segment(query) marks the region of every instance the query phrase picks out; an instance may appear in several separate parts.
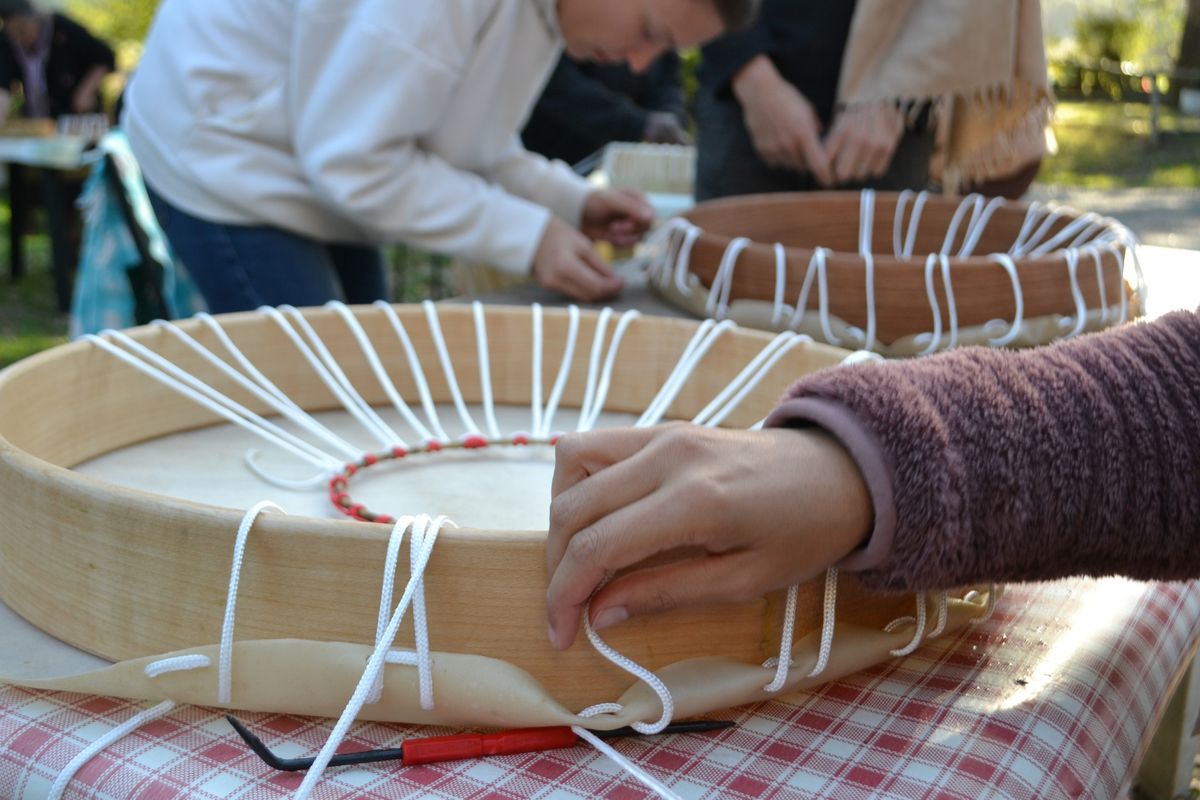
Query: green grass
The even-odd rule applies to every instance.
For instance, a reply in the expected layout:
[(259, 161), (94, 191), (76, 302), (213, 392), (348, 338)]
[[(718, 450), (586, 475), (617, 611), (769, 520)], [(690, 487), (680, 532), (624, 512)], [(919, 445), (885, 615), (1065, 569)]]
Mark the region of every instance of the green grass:
[(14, 282), (9, 276), (10, 259), (7, 248), (7, 207), (3, 207), (0, 220), (6, 223), (0, 230), (4, 244), (3, 257), (0, 261), (0, 368), (28, 355), (66, 341), (68, 318), (57, 311), (50, 268), (49, 242), (45, 236), (27, 236), (25, 250), (26, 275)]
[(1156, 148), (1149, 143), (1150, 117), (1148, 105), (1141, 103), (1088, 102), (1063, 102), (1058, 107), (1054, 127), (1059, 152), (1045, 161), (1038, 179), (1042, 183), (1094, 189), (1141, 187), (1200, 188), (1200, 117), (1183, 117), (1171, 109), (1163, 109), (1160, 118), (1161, 140)]

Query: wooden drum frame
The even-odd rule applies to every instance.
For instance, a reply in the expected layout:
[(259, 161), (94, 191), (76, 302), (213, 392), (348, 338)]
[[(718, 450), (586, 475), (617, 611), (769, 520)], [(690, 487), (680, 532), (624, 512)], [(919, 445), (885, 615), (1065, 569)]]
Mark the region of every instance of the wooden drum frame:
[[(77, 678), (19, 681), (23, 685), (270, 711), (337, 716), (372, 650), (390, 525), (264, 513), (248, 538), (240, 578), (232, 700), (219, 700), (214, 669), (155, 676), (143, 669), (161, 654), (216, 656), (235, 540), (243, 511), (127, 489), (71, 470), (81, 462), (137, 442), (220, 423), (222, 418), (123, 362), (92, 341), (79, 341), (24, 360), (0, 375), (0, 599), (33, 624), (73, 646), (122, 664)], [(628, 712), (591, 720), (593, 727), (613, 727), (657, 714), (657, 700), (583, 641), (560, 653), (546, 641), (544, 531), (445, 529), (431, 554), (424, 586), (434, 660), (436, 709), (420, 708), (411, 666), (389, 666), (382, 700), (363, 709), (370, 719), (479, 725), (563, 724), (582, 706), (623, 696)], [(451, 380), (434, 368), (442, 351), (450, 353), (464, 402), (529, 406), (535, 377), (546, 390), (563, 374), (562, 406), (587, 403), (591, 342), (614, 342), (602, 315), (554, 309), (417, 306), (308, 309), (298, 313), (322, 339), (350, 382), (373, 407), (389, 400), (346, 322), (347, 312), (362, 326), (402, 397), (416, 397), (420, 390), (386, 312), (400, 320), (429, 375), (428, 390), (437, 403), (452, 402)], [(781, 592), (751, 603), (633, 620), (612, 630), (608, 642), (619, 651), (662, 676), (676, 696), (677, 714), (697, 713), (759, 698), (774, 671), (759, 665), (779, 651), (783, 601)], [(844, 578), (838, 586), (837, 638), (827, 671), (809, 678), (822, 625), (823, 581), (800, 586), (791, 688), (818, 683), (879, 661), (914, 637), (912, 623), (883, 634), (885, 623), (913, 611), (913, 597), (871, 597)], [(704, 329), (685, 319), (629, 318), (611, 376), (606, 408), (641, 414), (670, 379), (682, 354)], [(290, 398), (306, 410), (332, 409), (338, 403), (274, 320), (262, 312), (217, 317), (228, 337)], [(666, 418), (691, 420), (777, 339), (767, 334), (724, 326), (669, 404)], [(848, 353), (795, 337), (774, 361), (762, 361), (755, 384), (722, 424), (745, 428), (763, 419), (796, 376), (842, 363)], [(154, 351), (264, 416), (272, 409), (198, 357), (162, 324), (128, 331), (128, 339)], [(983, 613), (978, 595), (950, 602), (947, 631)], [(215, 352), (223, 347), (211, 327), (191, 319), (177, 328)], [(412, 622), (405, 621), (396, 644), (413, 641)], [(484, 319), (490, 346), (481, 351), (478, 327)], [(481, 377), (482, 351), (490, 368), (490, 386)], [(566, 357), (574, 325), (579, 345)], [(437, 318), (444, 348), (429, 323)], [(530, 356), (539, 339), (545, 357)]]
[(765, 330), (795, 330), (835, 345), (866, 349), (888, 356), (923, 355), (960, 345), (1032, 346), (1122, 323), (1137, 313), (1141, 287), (1133, 234), (1115, 220), (1036, 202), (1027, 205), (973, 195), (965, 198), (866, 191), (743, 196), (701, 203), (666, 226), (667, 243), (650, 263), (651, 283), (670, 302), (702, 317), (724, 318)]

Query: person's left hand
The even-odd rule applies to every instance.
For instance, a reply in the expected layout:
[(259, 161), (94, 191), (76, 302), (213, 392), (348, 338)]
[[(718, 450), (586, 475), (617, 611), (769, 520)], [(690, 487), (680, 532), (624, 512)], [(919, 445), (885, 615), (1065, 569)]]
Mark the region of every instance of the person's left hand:
[(653, 221), (653, 210), (642, 193), (631, 189), (620, 188), (616, 189), (602, 189), (591, 192), (587, 197), (580, 226), (581, 231), (593, 240), (602, 239), (618, 247), (630, 247), (638, 242)]
[(835, 118), (825, 142), (825, 150), (833, 170), (836, 183), (861, 182), (884, 174), (888, 169), (904, 129), (904, 111), (888, 101), (851, 106), (839, 112)]
[[(873, 512), (869, 493), (854, 461), (835, 438), (817, 428), (740, 431), (673, 424), (659, 426), (570, 434), (557, 443), (546, 557), (550, 579), (547, 597), (551, 642), (565, 650), (576, 639), (583, 607), (591, 600), (592, 623), (599, 629), (636, 615), (704, 604), (744, 602), (812, 578), (853, 550), (869, 534)], [(618, 577), (596, 591), (615, 572)]]

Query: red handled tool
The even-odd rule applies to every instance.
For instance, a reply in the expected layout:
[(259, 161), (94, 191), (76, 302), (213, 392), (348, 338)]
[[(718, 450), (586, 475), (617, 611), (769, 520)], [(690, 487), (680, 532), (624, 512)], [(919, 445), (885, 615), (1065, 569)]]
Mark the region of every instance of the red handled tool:
[[(484, 756), (516, 754), (574, 747), (580, 738), (567, 726), (518, 729), (487, 733), (468, 733), (404, 741), (401, 747), (335, 755), (329, 762), (330, 767), (399, 760), (406, 766), (479, 758)], [(251, 749), (272, 768), (283, 771), (303, 771), (311, 767), (315, 759), (310, 757), (287, 759), (279, 758), (253, 733), (231, 714), (225, 717)], [(734, 727), (733, 721), (699, 721), (673, 724), (661, 730), (661, 734), (703, 732)], [(642, 735), (627, 727), (608, 731), (594, 731), (595, 736), (606, 738)]]

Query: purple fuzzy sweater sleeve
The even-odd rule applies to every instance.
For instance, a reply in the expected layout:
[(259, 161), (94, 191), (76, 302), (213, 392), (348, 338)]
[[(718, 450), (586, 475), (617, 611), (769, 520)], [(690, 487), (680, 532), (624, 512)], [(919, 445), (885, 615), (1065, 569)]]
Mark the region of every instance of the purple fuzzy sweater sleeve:
[(800, 380), (767, 423), (776, 426), (815, 424), (828, 428), (845, 443), (865, 475), (876, 507), (876, 530), (869, 544), (845, 562), (867, 586), (889, 590), (946, 588), (971, 582), (1036, 580), (1066, 576), (1122, 574), (1144, 579), (1200, 578), (1200, 315), (1181, 311), (1151, 323), (1134, 325), (1044, 348), (1017, 352), (970, 348), (920, 360), (830, 369)]

